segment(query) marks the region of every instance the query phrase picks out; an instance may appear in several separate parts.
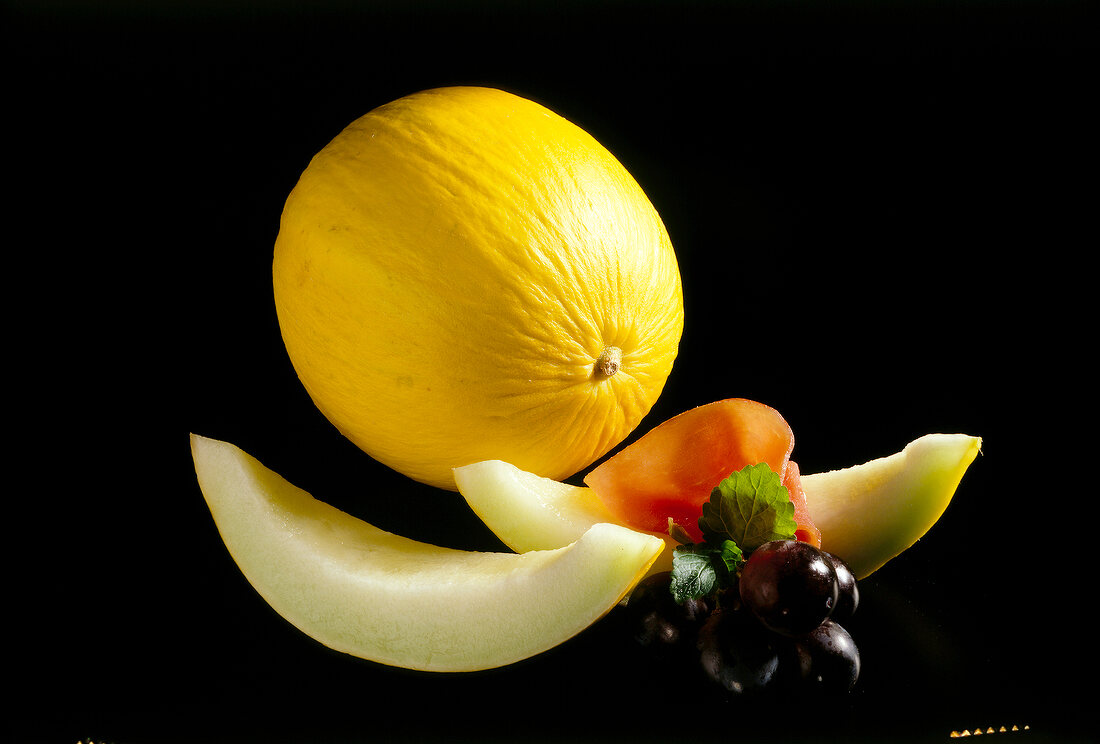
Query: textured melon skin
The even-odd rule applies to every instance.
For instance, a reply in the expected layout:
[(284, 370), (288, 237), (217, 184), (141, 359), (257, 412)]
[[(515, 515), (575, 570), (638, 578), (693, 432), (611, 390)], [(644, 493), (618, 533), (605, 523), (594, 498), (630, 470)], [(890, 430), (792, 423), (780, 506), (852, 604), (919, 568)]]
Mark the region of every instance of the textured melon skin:
[(272, 261), (273, 298), (284, 344), (298, 377), (320, 411), (343, 434), (378, 461), (418, 481), (454, 491), (451, 467), (492, 458), (505, 459), (540, 475), (565, 479), (586, 467), (627, 437), (656, 402), (672, 369), (683, 327), (683, 290), (676, 256), (661, 218), (636, 181), (606, 148), (577, 126), (539, 104), (501, 90), (474, 86), (453, 86), (414, 93), (377, 108), (352, 122), (314, 157), (285, 201)]

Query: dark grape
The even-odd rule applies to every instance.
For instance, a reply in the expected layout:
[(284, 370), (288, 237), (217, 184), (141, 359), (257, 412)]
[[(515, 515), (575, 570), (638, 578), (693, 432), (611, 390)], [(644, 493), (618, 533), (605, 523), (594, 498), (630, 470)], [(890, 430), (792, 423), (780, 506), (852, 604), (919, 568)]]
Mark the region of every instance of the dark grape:
[(795, 689), (801, 691), (816, 691), (828, 693), (841, 693), (849, 691), (855, 684), (860, 674), (860, 658), (857, 646), (850, 635), (841, 625), (830, 619), (824, 622), (808, 634), (793, 641), (784, 658), (784, 679)]
[(859, 604), (859, 592), (856, 577), (846, 562), (831, 553), (825, 552), (826, 557), (830, 560), (837, 575), (839, 592), (837, 604), (830, 615), (831, 619), (842, 623), (853, 616)]
[(728, 692), (739, 696), (761, 691), (773, 684), (779, 665), (779, 638), (765, 629), (748, 611), (723, 608), (714, 611), (700, 630), (698, 636), (699, 661), (706, 677), (718, 684)]
[(753, 551), (743, 567), (739, 581), (741, 597), (744, 603), (768, 629), (789, 636), (799, 636), (810, 632), (830, 616), (839, 599), (839, 588), (837, 575), (832, 563), (822, 551), (806, 543), (795, 540), (778, 540), (763, 544)]
[(670, 571), (647, 576), (633, 589), (626, 606), (626, 613), (631, 631), (635, 639), (643, 646), (658, 649), (691, 648), (694, 643), (697, 630), (709, 614), (710, 608), (705, 599), (690, 599), (681, 604), (677, 603), (670, 590), (671, 576)]

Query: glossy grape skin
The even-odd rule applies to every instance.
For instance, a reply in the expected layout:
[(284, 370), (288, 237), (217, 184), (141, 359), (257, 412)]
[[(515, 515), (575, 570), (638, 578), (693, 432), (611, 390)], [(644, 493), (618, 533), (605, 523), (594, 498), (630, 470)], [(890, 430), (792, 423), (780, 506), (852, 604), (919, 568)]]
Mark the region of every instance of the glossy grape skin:
[(841, 625), (830, 619), (824, 622), (808, 634), (793, 641), (783, 656), (784, 680), (789, 688), (798, 692), (814, 692), (832, 694), (849, 692), (859, 678), (861, 662), (857, 646), (851, 636)]
[(781, 639), (770, 633), (746, 610), (717, 609), (705, 622), (698, 635), (699, 662), (705, 677), (716, 683), (728, 693), (738, 696), (758, 693), (774, 685), (779, 671)]
[(710, 612), (710, 606), (705, 599), (692, 599), (678, 605), (670, 591), (671, 577), (670, 571), (648, 576), (638, 584), (631, 594), (625, 609), (630, 630), (636, 641), (644, 647), (671, 652), (678, 648), (690, 648), (694, 646), (696, 633)]
[(842, 623), (851, 618), (857, 610), (859, 602), (859, 592), (856, 578), (847, 563), (840, 558), (826, 551), (825, 555), (831, 562), (837, 575), (839, 594), (837, 604), (830, 615), (831, 619)]
[(742, 568), (739, 582), (741, 599), (765, 627), (777, 633), (793, 637), (804, 635), (817, 627), (830, 616), (839, 599), (839, 584), (833, 564), (822, 551), (809, 544), (795, 540), (778, 540), (763, 544), (754, 550)]

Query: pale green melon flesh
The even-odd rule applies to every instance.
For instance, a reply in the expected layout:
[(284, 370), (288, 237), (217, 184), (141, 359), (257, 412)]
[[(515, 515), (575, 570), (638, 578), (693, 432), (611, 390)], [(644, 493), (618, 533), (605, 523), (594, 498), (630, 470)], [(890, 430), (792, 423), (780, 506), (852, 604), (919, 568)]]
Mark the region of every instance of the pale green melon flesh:
[(867, 576), (913, 545), (938, 521), (953, 497), (964, 474), (981, 449), (981, 438), (959, 434), (929, 434), (915, 440), (898, 453), (841, 470), (801, 476), (808, 511), (822, 535), (822, 548), (843, 558), (859, 579)]
[[(959, 434), (929, 434), (914, 441), (899, 453), (845, 469), (801, 476), (809, 514), (822, 533), (822, 547), (843, 558), (862, 579), (916, 542), (940, 517), (958, 487), (961, 478), (979, 451), (980, 438)], [(540, 477), (500, 461), (486, 461), (455, 469), (456, 484), (473, 510), (504, 543), (518, 552), (559, 547), (575, 539), (594, 523), (613, 519), (591, 488), (572, 486)], [(669, 537), (650, 533), (665, 540), (666, 547), (650, 572), (669, 569), (674, 542)]]
[(331, 648), (383, 664), (433, 671), (469, 671), (506, 665), (548, 650), (577, 634), (614, 607), (646, 572), (664, 546), (660, 539), (613, 524), (595, 522), (575, 540), (555, 548), (521, 554), (463, 551), (430, 545), (385, 532), (313, 498), (231, 444), (192, 435), (191, 446), (199, 483), (225, 545), (247, 579), (276, 611), (303, 632)]
[[(477, 515), (504, 543), (517, 552), (553, 549), (574, 541), (595, 523), (617, 521), (590, 488), (570, 485), (524, 471), (509, 463), (493, 459), (454, 469), (455, 479), (460, 492)], [(651, 573), (671, 569), (671, 553), (676, 544), (667, 534), (647, 533), (662, 539), (667, 547), (651, 568)]]

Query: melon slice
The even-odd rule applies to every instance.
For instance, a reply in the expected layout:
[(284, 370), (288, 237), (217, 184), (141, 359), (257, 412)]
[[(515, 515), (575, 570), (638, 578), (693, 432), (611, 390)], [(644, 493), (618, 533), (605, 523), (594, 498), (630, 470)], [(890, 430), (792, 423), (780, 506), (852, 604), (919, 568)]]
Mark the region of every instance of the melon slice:
[(916, 543), (940, 518), (952, 499), (965, 473), (980, 451), (982, 438), (961, 434), (930, 434), (913, 441), (900, 452), (845, 469), (802, 476), (808, 509), (822, 534), (822, 548), (842, 557), (859, 577), (868, 575)]
[(543, 652), (578, 634), (614, 607), (642, 578), (663, 548), (661, 539), (609, 523), (592, 522), (573, 539), (551, 549), (521, 553), (469, 552), (431, 545), (388, 533), (313, 498), (229, 443), (192, 435), (191, 446), (199, 484), (230, 555), (259, 594), (283, 617), (312, 638), (336, 650), (386, 665), (441, 672), (473, 671), (506, 665)]
[[(453, 469), (459, 491), (477, 516), (510, 548), (518, 553), (559, 548), (574, 541), (595, 523), (616, 522), (618, 518), (608, 509), (591, 488), (571, 485), (533, 474), (504, 461), (488, 460)], [(672, 550), (677, 544), (667, 533), (667, 526), (665, 532), (647, 531), (649, 535), (662, 539), (666, 548), (651, 567), (650, 573), (671, 570)]]
[[(935, 523), (946, 508), (971, 462), (980, 450), (981, 438), (960, 434), (930, 434), (913, 441), (899, 453), (841, 470), (800, 476), (808, 512), (821, 534), (821, 547), (845, 559), (859, 578), (865, 577), (916, 542)], [(471, 508), (504, 543), (518, 552), (559, 547), (580, 536), (589, 526), (614, 517), (591, 489), (559, 483), (522, 471), (503, 461), (486, 461), (455, 469), (456, 484)], [(674, 541), (654, 531), (655, 537), (664, 537), (666, 548), (650, 572), (669, 569)]]

